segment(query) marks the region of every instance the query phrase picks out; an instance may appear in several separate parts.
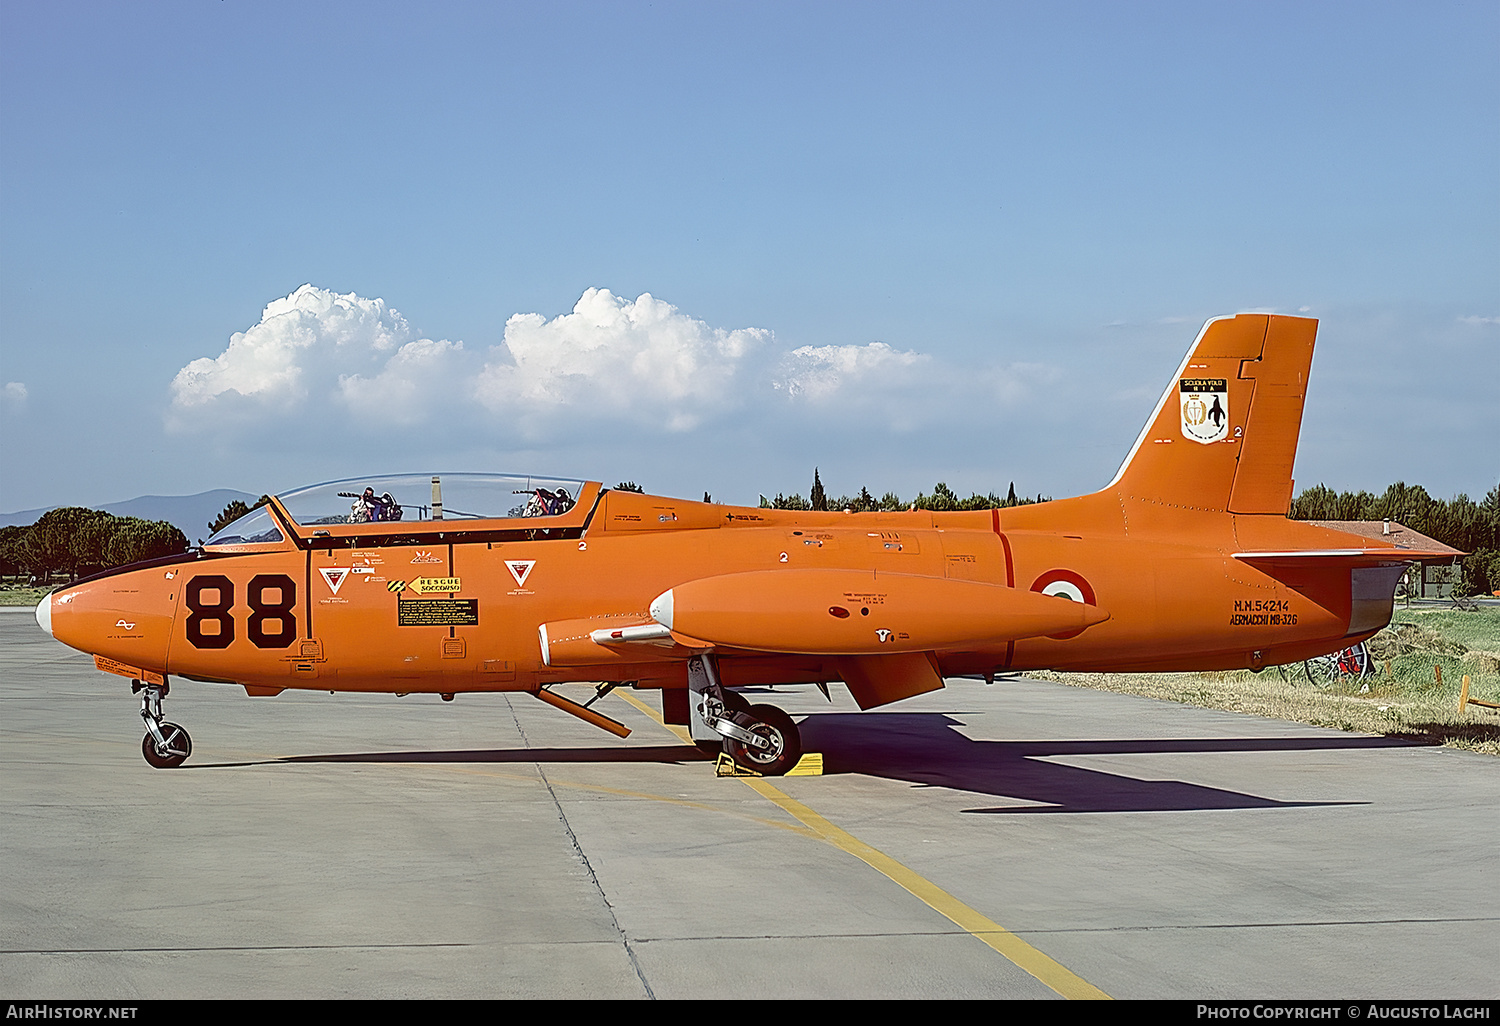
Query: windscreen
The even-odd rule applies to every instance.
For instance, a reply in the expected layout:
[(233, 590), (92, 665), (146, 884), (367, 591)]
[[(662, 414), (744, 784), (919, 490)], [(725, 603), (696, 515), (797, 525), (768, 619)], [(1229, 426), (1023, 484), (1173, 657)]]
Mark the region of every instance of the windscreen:
[(320, 484), (283, 493), (277, 497), (300, 526), (371, 523), (422, 522), (500, 518), (555, 517), (572, 510), (584, 481), (515, 475), (458, 474), (415, 474), (351, 479)]
[(283, 536), (268, 506), (260, 506), (226, 526), (212, 536), (204, 545), (222, 545), (245, 544), (283, 541)]

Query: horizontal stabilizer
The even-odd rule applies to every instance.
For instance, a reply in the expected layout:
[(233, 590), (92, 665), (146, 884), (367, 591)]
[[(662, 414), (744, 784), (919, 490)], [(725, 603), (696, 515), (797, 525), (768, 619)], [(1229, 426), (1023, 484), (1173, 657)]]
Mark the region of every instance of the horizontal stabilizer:
[(1418, 561), (1429, 562), (1450, 562), (1454, 557), (1450, 554), (1387, 547), (1343, 549), (1241, 552), (1232, 554), (1234, 558), (1264, 569), (1275, 566), (1331, 569), (1341, 566), (1352, 568), (1388, 565)]

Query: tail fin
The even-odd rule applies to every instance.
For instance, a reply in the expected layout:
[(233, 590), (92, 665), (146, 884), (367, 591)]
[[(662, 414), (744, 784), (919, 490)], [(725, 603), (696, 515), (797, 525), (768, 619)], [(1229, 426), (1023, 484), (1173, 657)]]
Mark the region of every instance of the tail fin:
[(1242, 314), (1208, 321), (1110, 486), (1134, 498), (1205, 510), (1249, 514), (1286, 514), (1291, 500), (1293, 466), (1317, 324), (1316, 320), (1263, 314)]

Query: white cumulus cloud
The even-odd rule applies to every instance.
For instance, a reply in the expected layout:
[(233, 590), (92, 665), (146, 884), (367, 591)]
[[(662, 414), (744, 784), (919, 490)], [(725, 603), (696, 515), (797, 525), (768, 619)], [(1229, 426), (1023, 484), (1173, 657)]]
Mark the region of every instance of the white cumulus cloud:
[(173, 405), (181, 409), (207, 406), (222, 398), (237, 396), (271, 406), (294, 407), (312, 395), (329, 391), (332, 383), (363, 372), (378, 375), (413, 334), (404, 317), (381, 301), (304, 285), (285, 297), (269, 303), (257, 324), (231, 336), (228, 346), (218, 357), (196, 359), (180, 370), (171, 384)]
[[(508, 316), (501, 343), (481, 353), (458, 341), (425, 339), (387, 302), (308, 285), (267, 305), (257, 323), (232, 335), (221, 353), (188, 362), (172, 380), (169, 425), (183, 431), (210, 431), (226, 440), (273, 432), (284, 438), (309, 429), (326, 438), (391, 439), (429, 443), (436, 435), (402, 429), (441, 426), (498, 444), (555, 444), (570, 438), (675, 436), (749, 412), (761, 418), (824, 419), (896, 397), (914, 397), (925, 387), (974, 389), (973, 375), (947, 373), (928, 356), (880, 342), (778, 349), (769, 329), (717, 327), (645, 292), (632, 300), (601, 288), (588, 288), (569, 311), (550, 318), (535, 312)], [(932, 404), (891, 402), (893, 422), (915, 423)]]
[(346, 374), (338, 377), (339, 396), (350, 409), (369, 418), (384, 417), (401, 424), (413, 424), (424, 420), (441, 401), (457, 392), (462, 396), (463, 358), (463, 343), (422, 339), (402, 345), (374, 375)]
[(1030, 362), (1016, 362), (1000, 367), (987, 368), (976, 372), (974, 381), (991, 398), (1005, 404), (1016, 404), (1039, 395), (1056, 394), (1056, 387), (1063, 379), (1064, 375), (1060, 368), (1050, 364)]
[(28, 396), (28, 390), (25, 384), (20, 382), (7, 382), (0, 390), (0, 406), (11, 411), (19, 411), (24, 407)]
[(782, 378), (775, 385), (794, 398), (803, 397), (815, 401), (825, 400), (845, 391), (863, 394), (873, 390), (884, 390), (912, 383), (912, 370), (928, 362), (928, 356), (914, 352), (898, 350), (883, 342), (874, 342), (865, 345), (805, 346), (793, 350), (783, 359)]
[(735, 404), (773, 334), (760, 328), (717, 329), (646, 293), (632, 300), (592, 287), (583, 294), (571, 312), (549, 320), (537, 313), (515, 314), (507, 320), (502, 345), (495, 347), (475, 386), (475, 398), (488, 409), (499, 412), (522, 404), (534, 412), (550, 406), (582, 407), (594, 414), (610, 413), (655, 420), (674, 430), (689, 430), (716, 408)]

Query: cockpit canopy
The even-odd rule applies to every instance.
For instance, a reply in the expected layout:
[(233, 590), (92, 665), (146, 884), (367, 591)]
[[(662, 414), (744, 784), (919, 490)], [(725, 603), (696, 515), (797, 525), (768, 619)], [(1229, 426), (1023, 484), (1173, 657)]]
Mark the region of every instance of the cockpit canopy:
[[(314, 526), (394, 522), (420, 523), (562, 516), (574, 507), (585, 481), (516, 475), (468, 474), (411, 474), (348, 479), (309, 486), (282, 493), (276, 496), (298, 526)], [(261, 507), (223, 528), (206, 545), (234, 545), (282, 541), (282, 533), (268, 508)]]

